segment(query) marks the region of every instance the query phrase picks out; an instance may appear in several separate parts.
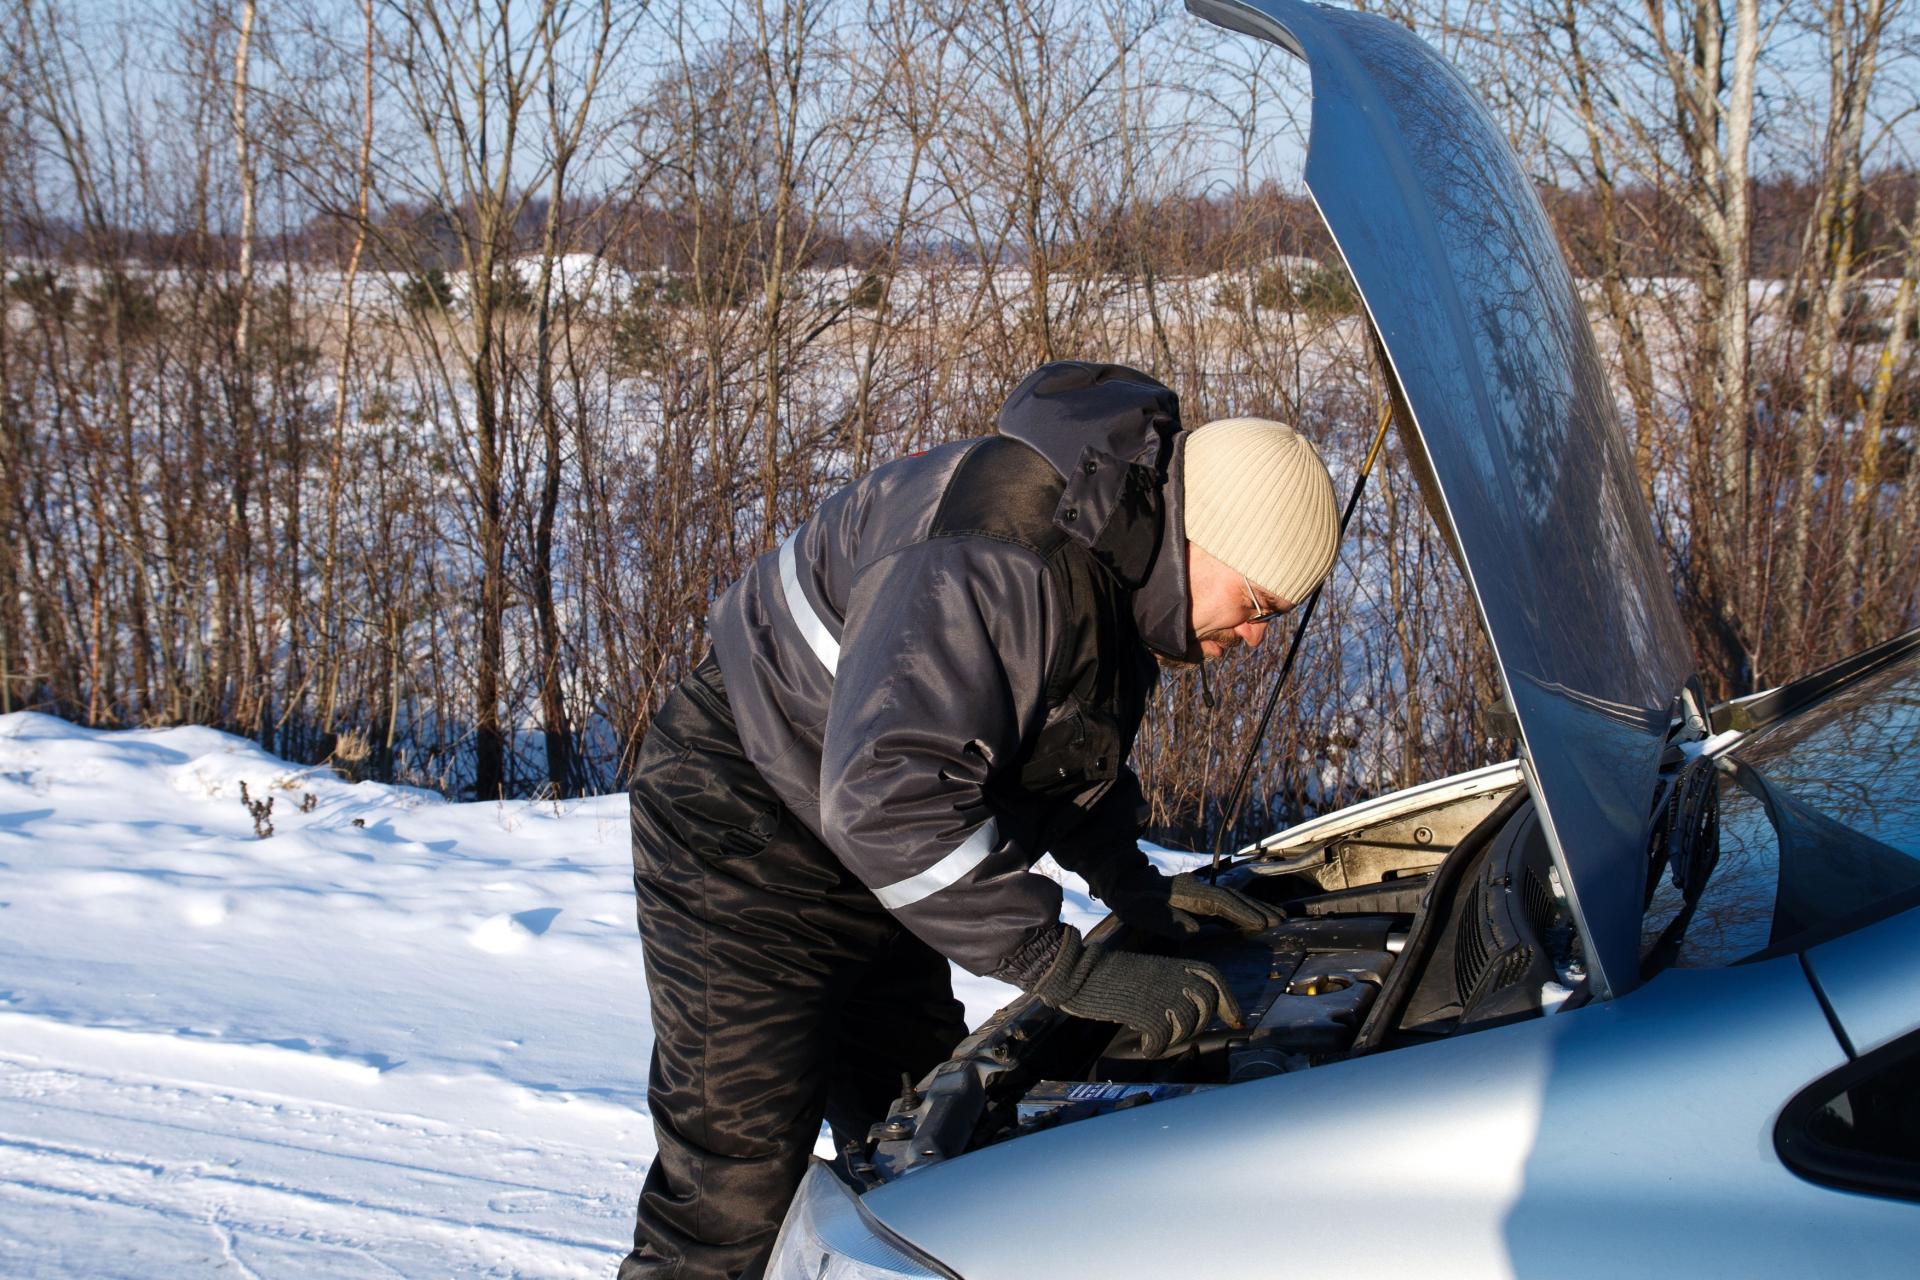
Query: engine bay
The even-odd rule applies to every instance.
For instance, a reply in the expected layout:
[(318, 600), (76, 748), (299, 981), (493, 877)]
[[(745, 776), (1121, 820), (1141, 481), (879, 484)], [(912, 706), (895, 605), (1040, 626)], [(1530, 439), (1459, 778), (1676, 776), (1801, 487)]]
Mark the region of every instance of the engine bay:
[(1285, 910), (1286, 920), (1252, 935), (1213, 922), (1178, 943), (1132, 935), (1112, 919), (1093, 931), (1091, 943), (1200, 959), (1220, 970), (1245, 1015), (1237, 1029), (1216, 1021), (1158, 1057), (1147, 1056), (1133, 1030), (1073, 1017), (1025, 996), (1007, 1006), (959, 1045), (952, 1057), (906, 1089), (864, 1144), (849, 1143), (843, 1153), (850, 1177), (871, 1186), (922, 1165), (1031, 1132), (1204, 1090), (1219, 1088), (1538, 1015), (1584, 989), (1580, 943), (1537, 821), (1522, 788), (1479, 802), (1473, 824), (1451, 848), (1411, 849), (1375, 883), (1326, 888), (1349, 878), (1333, 868), (1335, 842), (1318, 861), (1287, 851), (1237, 860), (1222, 870), (1220, 881)]
[(1095, 1078), (1122, 1081), (1137, 1079), (1219, 1084), (1234, 1083), (1305, 1066), (1315, 1057), (1348, 1050), (1405, 941), (1412, 914), (1344, 913), (1337, 915), (1289, 919), (1259, 934), (1243, 935), (1213, 926), (1172, 952), (1213, 965), (1222, 974), (1244, 1013), (1243, 1026), (1231, 1029), (1217, 1019), (1166, 1057), (1145, 1058), (1136, 1033), (1122, 1028), (1105, 1047), (1091, 1069)]

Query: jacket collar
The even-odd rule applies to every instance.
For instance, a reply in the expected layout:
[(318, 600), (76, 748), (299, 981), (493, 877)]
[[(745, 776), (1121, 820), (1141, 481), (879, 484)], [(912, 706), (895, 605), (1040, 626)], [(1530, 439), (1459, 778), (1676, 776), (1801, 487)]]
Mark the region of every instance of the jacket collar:
[(1183, 660), (1192, 644), (1181, 483), (1184, 438), (1176, 393), (1147, 374), (1122, 365), (1063, 360), (1039, 367), (1014, 390), (1000, 411), (999, 434), (1023, 442), (1046, 458), (1066, 483), (1053, 521), (1082, 545), (1128, 589), (1142, 638), (1157, 654)]

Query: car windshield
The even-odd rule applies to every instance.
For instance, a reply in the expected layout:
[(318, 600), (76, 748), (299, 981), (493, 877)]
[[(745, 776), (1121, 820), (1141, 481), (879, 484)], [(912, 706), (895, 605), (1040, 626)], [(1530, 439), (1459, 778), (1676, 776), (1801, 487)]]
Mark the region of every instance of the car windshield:
[[(1719, 777), (1719, 857), (1673, 963), (1685, 967), (1726, 965), (1773, 947), (1835, 930), (1920, 892), (1920, 649), (1884, 669), (1741, 741), (1728, 754), (1734, 763)], [(1648, 948), (1682, 909), (1681, 893), (1663, 877), (1644, 920), (1643, 942)]]

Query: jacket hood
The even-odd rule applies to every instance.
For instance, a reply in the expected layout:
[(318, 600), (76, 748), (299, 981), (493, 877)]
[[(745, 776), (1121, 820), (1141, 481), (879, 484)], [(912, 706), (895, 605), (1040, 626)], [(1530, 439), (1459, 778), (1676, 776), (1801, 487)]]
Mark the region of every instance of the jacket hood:
[(1038, 451), (1067, 484), (1054, 519), (1068, 535), (1081, 543), (1132, 592), (1133, 611), (1143, 639), (1153, 651), (1171, 659), (1185, 659), (1192, 638), (1179, 472), (1184, 438), (1176, 393), (1153, 377), (1123, 365), (1058, 360), (1035, 369), (1009, 396), (998, 415), (998, 432)]

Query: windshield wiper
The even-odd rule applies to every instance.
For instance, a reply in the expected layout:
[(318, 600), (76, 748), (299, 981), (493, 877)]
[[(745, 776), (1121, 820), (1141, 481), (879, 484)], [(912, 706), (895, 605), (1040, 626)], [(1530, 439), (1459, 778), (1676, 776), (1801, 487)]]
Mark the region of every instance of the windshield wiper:
[(1649, 864), (1644, 909), (1650, 907), (1662, 871), (1670, 871), (1673, 885), (1681, 894), (1683, 904), (1642, 957), (1641, 980), (1645, 981), (1673, 963), (1707, 885), (1720, 860), (1718, 762), (1705, 756), (1695, 756), (1684, 764), (1670, 780), (1649, 842)]

